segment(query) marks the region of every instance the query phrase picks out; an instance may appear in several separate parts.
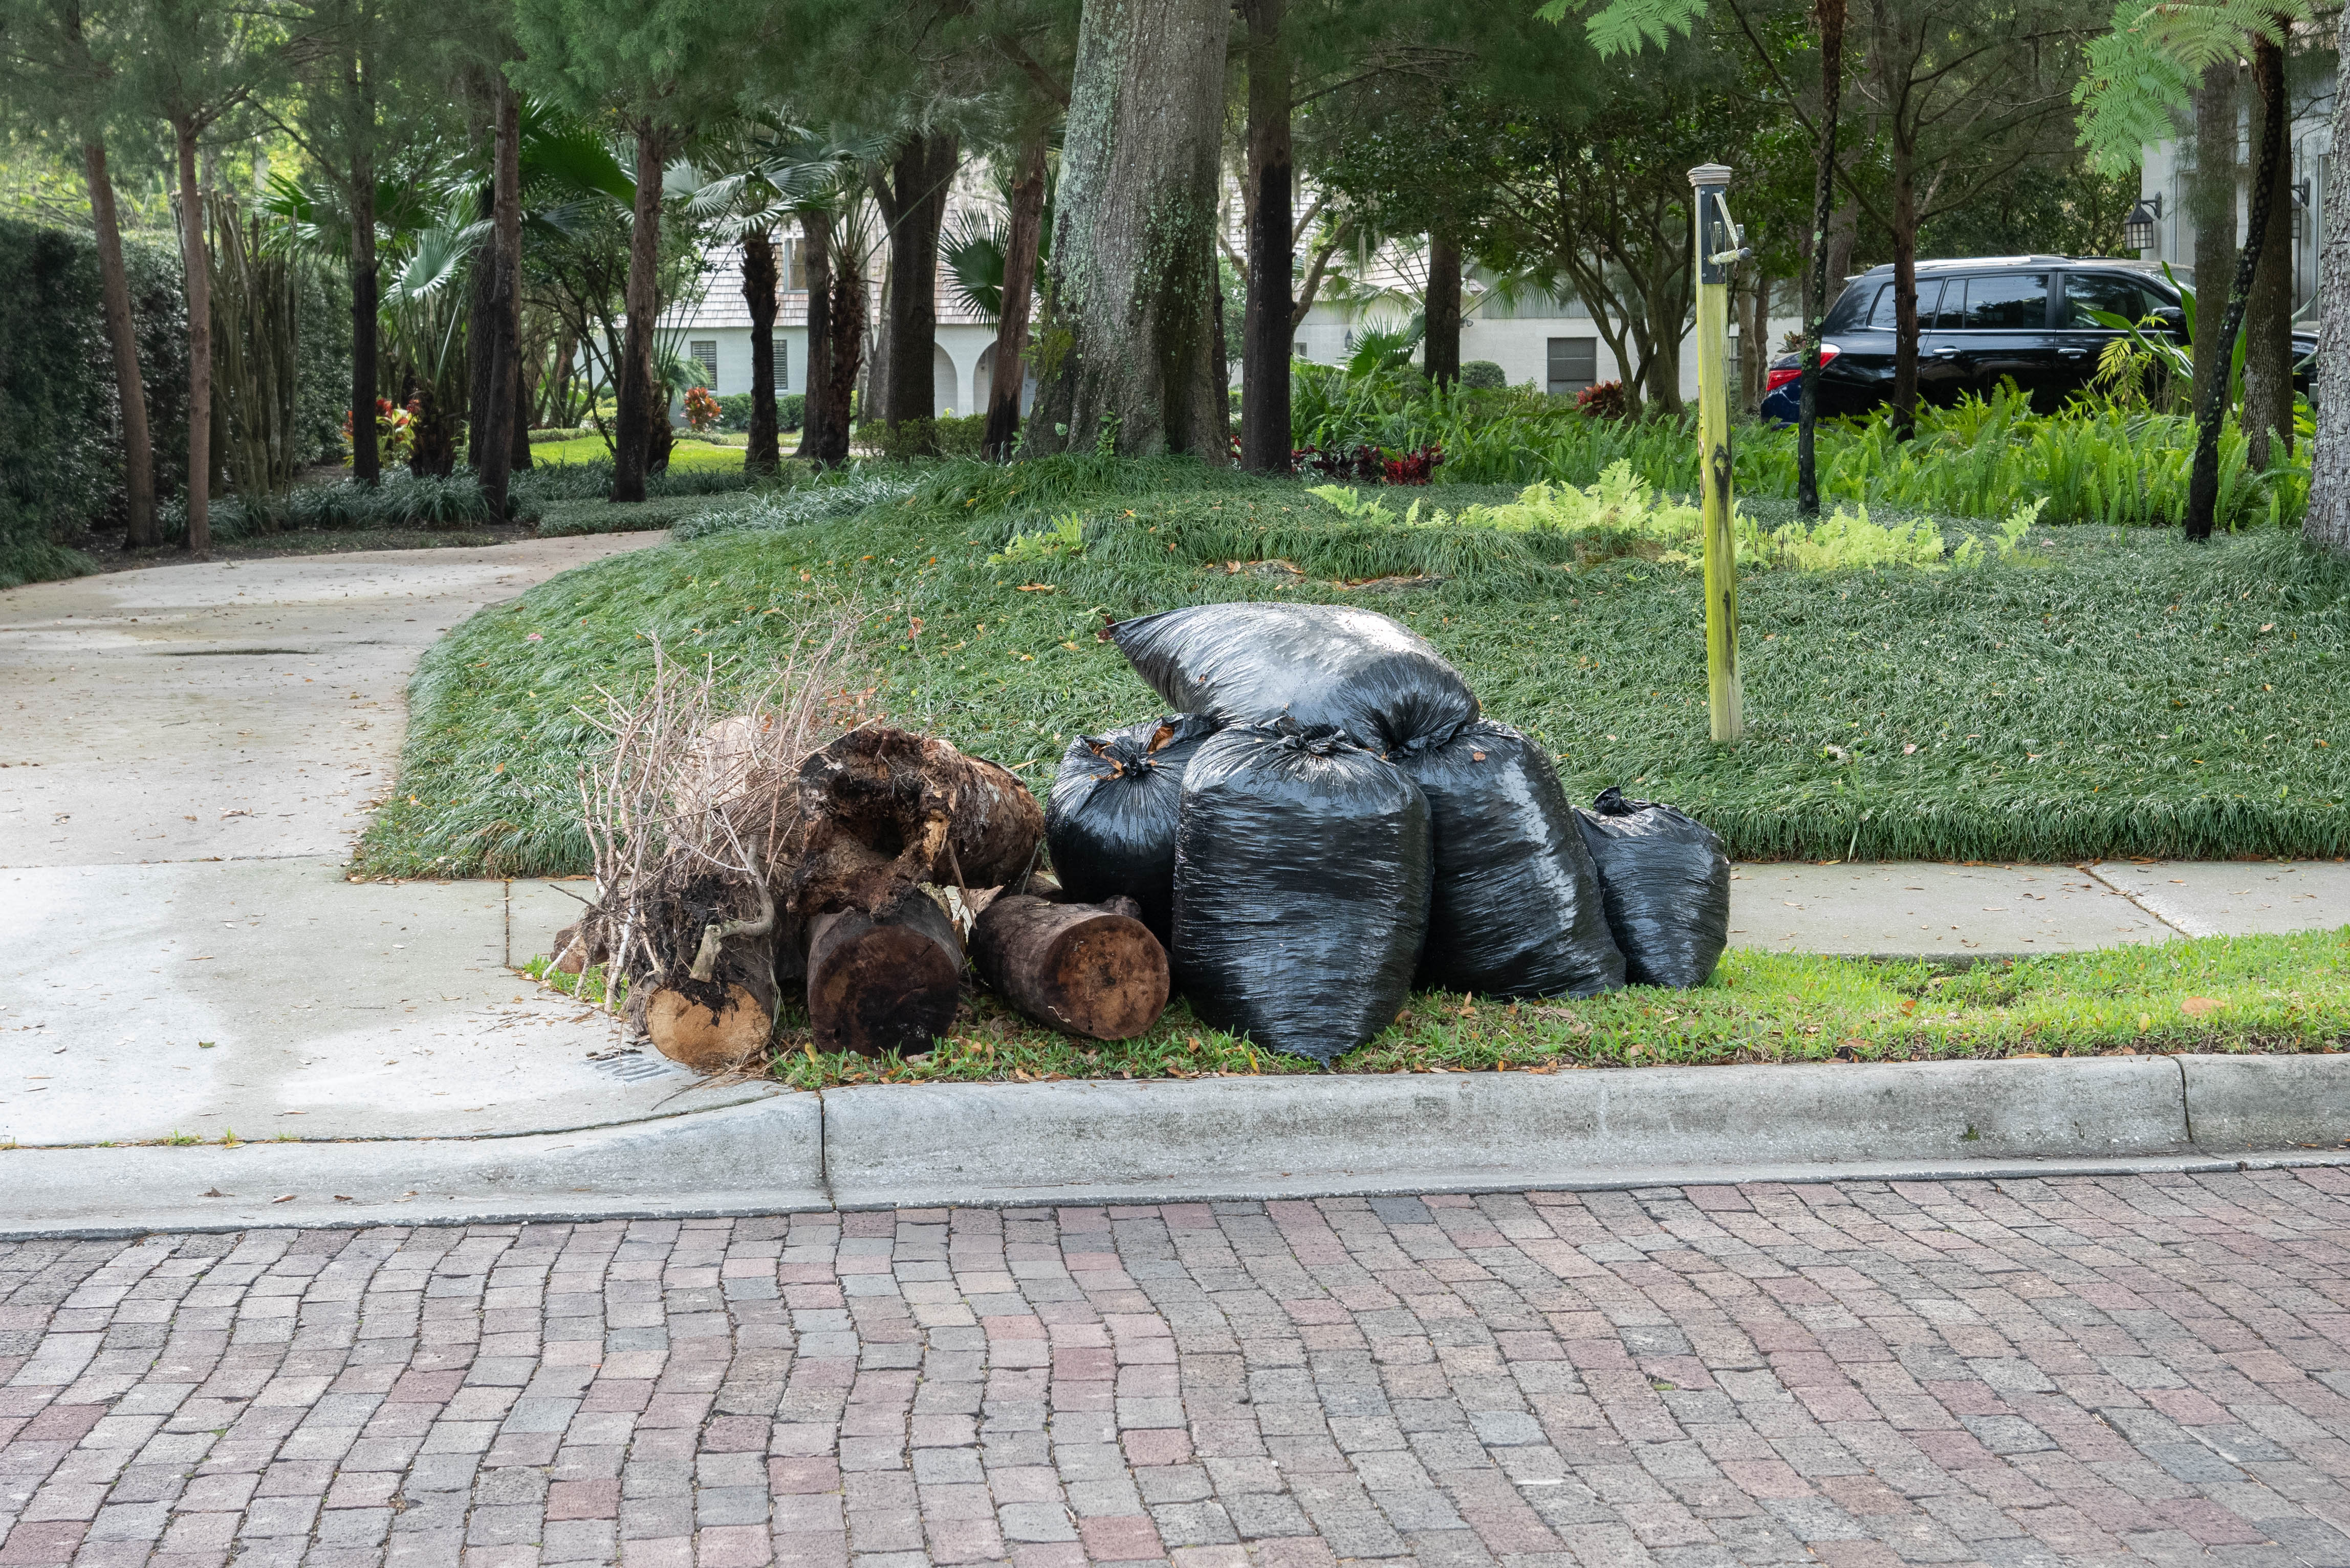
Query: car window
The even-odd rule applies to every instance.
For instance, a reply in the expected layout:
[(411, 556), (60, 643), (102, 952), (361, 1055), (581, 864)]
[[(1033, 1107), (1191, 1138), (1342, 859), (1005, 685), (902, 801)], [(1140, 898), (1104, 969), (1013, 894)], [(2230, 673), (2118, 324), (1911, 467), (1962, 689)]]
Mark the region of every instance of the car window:
[(2139, 321), (2154, 305), (2136, 281), (2113, 275), (2076, 274), (2064, 275), (2064, 303), (2061, 320), (2065, 328), (2095, 329), (2105, 327), (2091, 316), (2092, 310), (2109, 313), (2132, 322)]
[[(1880, 286), (1865, 325), (1869, 329), (1892, 331), (1898, 328), (1896, 286), (1888, 283)], [(1935, 318), (1937, 295), (1942, 286), (1939, 279), (1920, 279), (1918, 285), (1918, 318), (1921, 330), (1931, 328)]]
[[(1955, 325), (1964, 330), (2006, 330), (2044, 328), (2047, 317), (2047, 273), (2005, 273), (1970, 276), (1946, 285), (1946, 294), (1962, 284), (1965, 291), (1963, 311), (1956, 316)], [(1945, 297), (1946, 311), (1953, 304)]]
[(1866, 282), (1849, 285), (1839, 296), (1823, 321), (1823, 330), (1827, 333), (1855, 330), (1860, 327), (1868, 315), (1879, 286)]

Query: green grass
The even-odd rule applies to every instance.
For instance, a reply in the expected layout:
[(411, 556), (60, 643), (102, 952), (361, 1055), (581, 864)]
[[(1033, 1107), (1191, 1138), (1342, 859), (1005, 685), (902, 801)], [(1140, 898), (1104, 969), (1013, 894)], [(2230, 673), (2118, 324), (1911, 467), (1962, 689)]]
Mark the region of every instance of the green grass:
[[(1396, 1025), (1336, 1064), (1341, 1073), (1478, 1071), (1796, 1062), (1954, 1060), (2004, 1056), (2208, 1052), (2340, 1051), (2350, 1036), (2350, 929), (2303, 935), (2207, 939), (1982, 964), (1952, 974), (1929, 964), (1731, 950), (1707, 986), (1686, 992), (1639, 987), (1577, 1002), (1503, 1003), (1434, 992), (1417, 995)], [(1179, 1000), (1144, 1037), (1108, 1044), (1073, 1040), (1032, 1025), (984, 993), (966, 1006), (951, 1034), (930, 1054), (881, 1060), (814, 1051), (804, 1015), (788, 1004), (765, 1072), (801, 1089), (882, 1081), (906, 1083), (1314, 1073), (1314, 1062), (1259, 1049), (1200, 1023)], [(592, 971), (589, 997), (601, 997)]]
[[(671, 468), (743, 467), (744, 449), (742, 444), (721, 445), (695, 440), (679, 439), (671, 445)], [(611, 455), (602, 438), (592, 433), (566, 441), (534, 443), (531, 450), (535, 463), (559, 463), (609, 462)]]
[[(1096, 631), (1105, 619), (1210, 599), (1277, 598), (1365, 604), (1413, 625), (1462, 668), (1491, 713), (1530, 732), (1554, 753), (1570, 796), (1586, 801), (1610, 784), (1691, 810), (1744, 857), (2067, 861), (2104, 856), (2337, 856), (2350, 851), (2341, 689), (2350, 650), (2350, 565), (2308, 556), (2291, 535), (2264, 532), (2192, 546), (2172, 531), (2037, 527), (2012, 558), (1973, 569), (1758, 573), (1742, 583), (1747, 743), (1725, 752), (1707, 741), (1700, 577), (1614, 535), (1388, 524), (1345, 517), (1296, 485), (1179, 464), (1115, 465), (1087, 460), (1001, 469), (951, 465), (916, 495), (844, 519), (720, 534), (591, 564), (473, 618), (429, 652), (415, 677), (400, 787), (362, 842), (362, 869), (387, 876), (567, 873), (588, 864), (575, 815), (575, 770), (595, 732), (576, 708), (646, 679), (651, 633), (680, 653), (758, 671), (790, 646), (810, 617), (857, 607), (878, 703), (1045, 785), (1066, 740), (1158, 711), (1157, 700)], [(992, 563), (1014, 532), (1042, 532), (1072, 510), (1082, 515), (1083, 554)], [(1447, 486), (1444, 504), (1509, 499), (1513, 491)], [(1977, 524), (1941, 521), (1953, 544)]]
[(669, 529), (686, 518), (739, 502), (739, 495), (712, 494), (707, 495), (654, 496), (639, 504), (620, 504), (598, 498), (545, 502), (537, 509), (536, 534), (544, 537)]

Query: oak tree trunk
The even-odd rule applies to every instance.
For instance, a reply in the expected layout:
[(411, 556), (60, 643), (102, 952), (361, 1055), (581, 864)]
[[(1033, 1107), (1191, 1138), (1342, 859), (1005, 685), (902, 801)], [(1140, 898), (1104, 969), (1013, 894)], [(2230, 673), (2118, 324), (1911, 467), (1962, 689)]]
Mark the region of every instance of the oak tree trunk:
[(1041, 126), (1024, 138), (1018, 171), (1012, 184), (1003, 285), (992, 361), (987, 419), (982, 450), (992, 460), (1008, 461), (1016, 450), (1022, 417), (1021, 402), (1026, 379), (1033, 286), (1041, 244), (1041, 227), (1046, 182), (1046, 141)]
[(1431, 233), (1424, 317), (1424, 369), (1430, 381), (1449, 387), (1459, 379), (1461, 358), (1462, 254), (1459, 243), (1445, 234)]
[[(2267, 219), (2246, 307), (2243, 405), (2241, 424), (2247, 438), (2249, 464), (2257, 471), (2289, 453), (2293, 441), (2292, 328), (2293, 269), (2291, 156), (2277, 158), (2268, 194)], [(2285, 92), (2282, 50), (2255, 47), (2255, 87), (2262, 104), (2269, 95)], [(2272, 452), (2272, 436), (2280, 450)]]
[(1841, 93), (1842, 51), (1846, 15), (1846, 0), (1814, 0), (1814, 23), (1821, 57), (1821, 114), (1814, 151), (1814, 223), (1809, 246), (1802, 378), (1800, 382), (1797, 448), (1797, 511), (1802, 516), (1816, 516), (1819, 511), (1815, 438), (1823, 319), (1832, 299), (1831, 288), (1835, 277), (1833, 237), (1835, 229), (1836, 138)]
[[(894, 161), (886, 213), (891, 223), (889, 283), (887, 305), (887, 386), (879, 391), (882, 417), (892, 423), (932, 420), (939, 412), (934, 382), (937, 324), (936, 297), (939, 240), (949, 191), (961, 159), (958, 138), (944, 132), (911, 138)], [(936, 436), (926, 427), (914, 450), (936, 451)]]
[[(2255, 36), (2253, 47), (2255, 75), (2277, 86), (2262, 98), (2247, 237), (2228, 290), (2226, 308), (2215, 333), (2218, 345), (2232, 345), (2244, 319), (2267, 229), (2278, 164), (2285, 155), (2286, 109), (2281, 47)], [(2196, 441), (2184, 522), (2186, 536), (2195, 540), (2208, 539), (2215, 527), (2220, 476), (2219, 441), (2228, 403), (2227, 358), (2222, 358), (2199, 395), (2197, 409)], [(2209, 305), (2209, 281), (2199, 277), (2199, 327), (2202, 326)]]
[(183, 118), (174, 121), (182, 226), (182, 235), (189, 354), (188, 454), (185, 548), (192, 553), (209, 550), (208, 492), (212, 468), (211, 443), (212, 360), (209, 260), (204, 221), (204, 203), (196, 171), (197, 128), (192, 120)]
[(2232, 57), (2207, 67), (2194, 97), (2196, 160), (2188, 185), (2186, 216), (2193, 236), (2192, 262), (2198, 290), (2199, 319), (2192, 344), (2193, 364), (2192, 406), (2199, 409), (2213, 375), (2226, 380), (2232, 348), (2219, 343), (2215, 324), (2225, 305), (2218, 287), (2235, 269), (2238, 254), (2238, 190), (2240, 171), (2237, 78), (2238, 64)]
[(800, 220), (806, 305), (806, 342), (802, 428), (796, 456), (819, 462), (826, 459), (825, 433), (831, 412), (830, 389), (833, 346), (830, 332), (832, 276), (830, 215), (820, 211), (803, 214)]
[(1291, 125), (1294, 68), (1283, 33), (1286, 0), (1243, 0), (1247, 38), (1247, 171), (1251, 198), (1247, 235), (1247, 290), (1243, 328), (1241, 463), (1257, 472), (1285, 473), (1291, 469), (1292, 271), (1294, 263), (1294, 161)]
[(743, 236), (743, 289), (751, 322), (750, 344), (752, 366), (751, 410), (743, 467), (752, 473), (773, 474), (780, 464), (774, 367), (774, 326), (777, 311), (778, 268), (774, 236), (764, 230)]
[(1215, 257), (1223, 77), (1231, 14), (1226, 0), (1087, 0), (1080, 26), (1040, 346), (1040, 396), (1024, 448), (1035, 452), (1105, 447), (1126, 455), (1186, 451), (1222, 462), (1230, 450), (1227, 373), (1215, 331), (1222, 294)]
[(616, 371), (617, 410), (612, 502), (639, 504), (646, 499), (646, 481), (651, 456), (654, 388), (652, 364), (657, 296), (661, 184), (668, 149), (661, 129), (648, 118), (633, 126), (636, 144), (635, 190), (629, 265), (624, 295), (626, 316), (621, 361)]
[[(2325, 182), (2322, 247), (2318, 268), (2318, 346), (2315, 394), (2316, 429), (2312, 446), (2312, 480), (2302, 536), (2310, 546), (2350, 555), (2350, 180), (2335, 179)], [(2333, 110), (2333, 146), (2350, 150), (2350, 93), (2336, 92)]]
[(1127, 898), (1100, 905), (1050, 902), (1036, 897), (1006, 895), (991, 901), (973, 927), (970, 949), (976, 967), (986, 982), (1025, 1017), (1064, 1033), (1100, 1040), (1127, 1040), (1146, 1032), (1164, 1011), (1170, 988), (1166, 950), (1139, 918), (1139, 907)]
[(131, 546), (148, 546), (157, 543), (152, 447), (114, 193), (102, 140), (93, 135), (84, 142), (84, 169), (91, 204), (104, 310), (118, 388), (128, 519), (127, 541)]

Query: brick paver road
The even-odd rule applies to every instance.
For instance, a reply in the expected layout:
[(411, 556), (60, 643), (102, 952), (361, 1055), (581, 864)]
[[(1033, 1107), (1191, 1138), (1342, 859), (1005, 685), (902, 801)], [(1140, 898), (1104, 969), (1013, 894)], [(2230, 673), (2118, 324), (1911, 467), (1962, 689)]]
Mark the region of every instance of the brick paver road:
[(748, 1220), (255, 1233), (0, 1247), (0, 1565), (536, 1564), (1010, 1563), (1033, 1568), (1171, 1560), (1176, 1568), (1307, 1568), (1340, 1558), (1553, 1568), (1742, 1563), (2350, 1563), (2350, 1171), (2214, 1178), (1787, 1187), (1092, 1209), (824, 1214)]

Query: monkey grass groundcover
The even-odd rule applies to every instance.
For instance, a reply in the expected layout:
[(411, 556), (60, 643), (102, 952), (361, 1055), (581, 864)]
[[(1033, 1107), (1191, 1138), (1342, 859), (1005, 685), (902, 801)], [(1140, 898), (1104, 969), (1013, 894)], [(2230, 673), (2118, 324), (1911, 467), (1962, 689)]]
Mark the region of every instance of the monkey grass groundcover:
[[(603, 698), (645, 680), (656, 636), (674, 653), (756, 673), (840, 606), (860, 611), (871, 706), (1012, 766), (1042, 787), (1067, 738), (1152, 714), (1159, 702), (1097, 631), (1105, 620), (1201, 601), (1261, 598), (1361, 604), (1409, 622), (1460, 666), (1492, 715), (1523, 728), (1553, 752), (1570, 796), (1587, 801), (1607, 784), (1681, 805), (1717, 829), (1739, 857), (2070, 861), (2096, 857), (2339, 856), (2350, 852), (2350, 734), (2343, 722), (2350, 652), (2350, 565), (2313, 556), (2281, 532), (2188, 544), (2173, 530), (2033, 526), (2015, 549), (1970, 552), (1981, 565), (1754, 571), (1742, 581), (1746, 743), (1730, 750), (1708, 742), (1700, 576), (1638, 533), (1464, 524), (1459, 508), (1515, 495), (1462, 486), (1415, 493), (1449, 509), (1441, 518), (1343, 508), (1301, 486), (1177, 462), (1080, 459), (1010, 466), (953, 464), (891, 484), (860, 475), (849, 514), (721, 497), (702, 535), (584, 566), (471, 618), (428, 653), (416, 676), (400, 784), (363, 842), (359, 871), (379, 877), (566, 873), (587, 867), (574, 781)], [(1999, 525), (1939, 520), (1950, 543)]]

